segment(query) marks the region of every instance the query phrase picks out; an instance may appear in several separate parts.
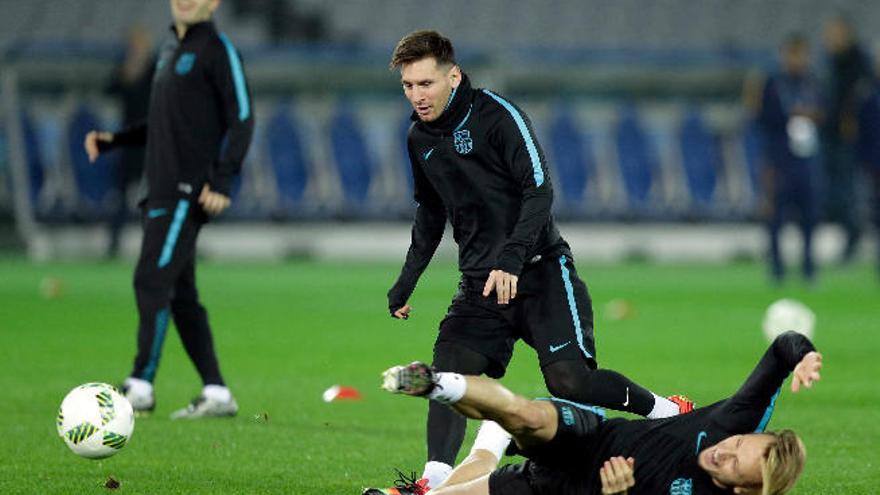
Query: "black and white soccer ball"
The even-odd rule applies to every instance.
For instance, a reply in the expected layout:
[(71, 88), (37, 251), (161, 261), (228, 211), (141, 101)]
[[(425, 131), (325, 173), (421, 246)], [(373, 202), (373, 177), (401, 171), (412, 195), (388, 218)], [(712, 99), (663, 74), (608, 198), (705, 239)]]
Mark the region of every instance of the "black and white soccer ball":
[(772, 342), (777, 336), (787, 331), (794, 331), (802, 334), (811, 340), (815, 335), (816, 315), (810, 308), (801, 302), (794, 299), (785, 298), (776, 301), (767, 308), (762, 323), (763, 332), (768, 341)]
[(129, 401), (113, 386), (103, 383), (88, 383), (79, 386), (70, 391), (63, 400), (58, 413), (57, 422), (57, 430), (62, 439), (74, 453), (83, 457), (94, 459), (106, 458), (115, 454), (125, 446), (133, 433), (134, 425), (134, 413)]

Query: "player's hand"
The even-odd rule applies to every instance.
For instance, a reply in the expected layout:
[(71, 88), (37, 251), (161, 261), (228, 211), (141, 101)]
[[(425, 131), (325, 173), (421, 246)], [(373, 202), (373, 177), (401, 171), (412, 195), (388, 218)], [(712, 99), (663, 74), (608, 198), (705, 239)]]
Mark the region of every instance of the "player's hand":
[(811, 388), (813, 383), (821, 379), (819, 371), (822, 366), (822, 355), (818, 352), (814, 351), (805, 355), (802, 359), (796, 366), (793, 373), (793, 378), (791, 386), (792, 393), (797, 393), (800, 389), (802, 385), (807, 388)]
[(600, 469), (600, 476), (603, 495), (614, 495), (625, 494), (627, 490), (635, 485), (634, 474), (634, 460), (632, 457), (625, 459), (620, 456), (615, 456), (607, 460)]
[(84, 147), (90, 163), (94, 163), (100, 154), (100, 151), (98, 146), (98, 142), (112, 143), (114, 138), (113, 134), (109, 132), (101, 132), (92, 130), (86, 134), (84, 141)]
[(392, 317), (404, 320), (408, 319), (412, 308), (409, 304), (405, 304), (404, 306), (396, 310), (392, 313)]
[(488, 297), (494, 289), (496, 293), (498, 304), (507, 304), (516, 297), (517, 289), (518, 276), (499, 270), (492, 270), (484, 286), (482, 296)]
[(230, 198), (225, 195), (211, 190), (209, 185), (205, 184), (199, 197), (199, 203), (205, 212), (211, 215), (217, 215), (221, 213), (230, 206), (231, 202)]

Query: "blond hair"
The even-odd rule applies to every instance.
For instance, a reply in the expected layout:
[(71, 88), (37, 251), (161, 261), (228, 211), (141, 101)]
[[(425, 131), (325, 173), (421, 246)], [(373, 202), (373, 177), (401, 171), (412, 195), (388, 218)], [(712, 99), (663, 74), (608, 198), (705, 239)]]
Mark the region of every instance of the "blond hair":
[(806, 459), (806, 449), (799, 437), (792, 430), (783, 430), (776, 432), (765, 432), (773, 437), (765, 452), (762, 467), (762, 495), (781, 495), (792, 489), (803, 470)]

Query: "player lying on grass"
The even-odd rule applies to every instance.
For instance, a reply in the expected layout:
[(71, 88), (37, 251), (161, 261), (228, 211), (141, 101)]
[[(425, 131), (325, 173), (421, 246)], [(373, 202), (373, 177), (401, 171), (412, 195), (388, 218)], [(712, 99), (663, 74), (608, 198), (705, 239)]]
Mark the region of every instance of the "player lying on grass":
[[(449, 404), (466, 417), (496, 421), (500, 429), (485, 421), (469, 456), (455, 469), (446, 482), (431, 490), (431, 495), (514, 495), (527, 494), (580, 495), (606, 493), (656, 494), (665, 493), (684, 495), (710, 493), (783, 494), (793, 487), (803, 468), (807, 453), (801, 441), (793, 431), (764, 432), (784, 380), (793, 369), (792, 392), (819, 380), (822, 358), (805, 336), (789, 331), (775, 340), (745, 382), (733, 396), (688, 414), (657, 420), (605, 419), (599, 409), (556, 399), (532, 401), (514, 394), (491, 378), (434, 372), (421, 362), (386, 370), (383, 387), (391, 392), (424, 397)], [(528, 458), (527, 462), (495, 469), (510, 439), (511, 433), (517, 452)], [(399, 495), (424, 494), (422, 488), (413, 483), (396, 488)], [(365, 494), (396, 493), (368, 489)]]

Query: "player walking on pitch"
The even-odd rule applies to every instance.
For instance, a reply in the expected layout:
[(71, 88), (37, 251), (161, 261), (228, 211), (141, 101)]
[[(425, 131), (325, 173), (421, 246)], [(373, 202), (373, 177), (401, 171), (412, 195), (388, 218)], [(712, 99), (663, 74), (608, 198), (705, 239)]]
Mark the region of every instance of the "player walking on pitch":
[(92, 131), (86, 136), (85, 149), (93, 162), (101, 152), (120, 146), (146, 145), (145, 164), (148, 192), (142, 204), (144, 233), (134, 284), (139, 314), (138, 342), (134, 368), (124, 385), (126, 396), (136, 411), (152, 411), (155, 406), (153, 384), (170, 315), (174, 321), (184, 346), (204, 384), (201, 394), (188, 406), (172, 414), (173, 419), (236, 415), (238, 407), (221, 375), (206, 311), (199, 300), (195, 279), (196, 242), (200, 229), (210, 215), (218, 215), (230, 205), (230, 188), (233, 177), (239, 171), (252, 136), (254, 122), (248, 88), (239, 55), (226, 36), (216, 30), (211, 18), (221, 0), (170, 0), (174, 37), (162, 46), (154, 79), (147, 121), (114, 133)]
[[(422, 396), (450, 405), (466, 417), (485, 420), (469, 457), (456, 468), (445, 483), (430, 492), (434, 495), (576, 495), (622, 493), (683, 495), (725, 493), (775, 495), (785, 493), (795, 485), (806, 459), (806, 450), (794, 431), (764, 432), (784, 381), (793, 369), (792, 392), (819, 380), (822, 357), (804, 335), (789, 331), (776, 339), (735, 395), (687, 414), (659, 420), (604, 419), (601, 411), (556, 399), (530, 401), (514, 394), (492, 379), (433, 371), (422, 362), (392, 368), (385, 372), (383, 387), (391, 392)], [(524, 463), (495, 469), (512, 436), (517, 451), (529, 459)], [(404, 495), (421, 494), (419, 486), (409, 482), (390, 492)], [(364, 495), (384, 493), (368, 489)]]
[[(407, 143), (414, 177), (414, 196), (418, 204), (409, 249), (400, 276), (388, 293), (389, 309), (394, 318), (408, 319), (412, 307), (407, 302), (442, 238), (446, 221), (450, 221), (459, 251), (460, 285), (441, 327), (434, 347), (433, 366), (442, 371), (502, 377), (509, 362), (515, 340), (522, 339), (536, 350), (548, 390), (555, 396), (579, 402), (590, 403), (656, 418), (675, 415), (693, 406), (687, 401), (676, 402), (657, 396), (618, 373), (597, 368), (591, 301), (586, 286), (577, 275), (569, 247), (559, 233), (550, 214), (553, 194), (547, 164), (527, 116), (511, 102), (488, 89), (475, 89), (456, 63), (451, 41), (434, 31), (418, 31), (405, 36), (395, 48), (391, 62), (392, 69), (399, 69), (404, 93), (414, 109)], [(427, 429), (428, 460), (421, 483), (430, 489), (447, 476), (463, 440), (466, 419), (443, 404), (430, 404)]]

